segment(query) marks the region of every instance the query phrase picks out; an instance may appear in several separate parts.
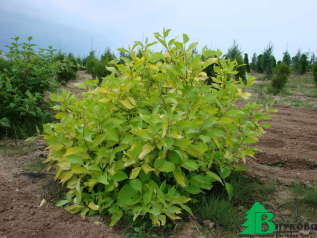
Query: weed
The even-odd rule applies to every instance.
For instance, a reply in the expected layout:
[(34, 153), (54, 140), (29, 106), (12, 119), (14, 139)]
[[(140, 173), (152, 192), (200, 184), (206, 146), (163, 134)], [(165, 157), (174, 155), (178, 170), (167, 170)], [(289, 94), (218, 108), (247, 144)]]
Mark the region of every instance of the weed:
[(132, 217), (129, 217), (125, 219), (124, 223), (131, 224), (128, 229), (124, 234), (124, 238), (163, 238), (168, 237), (168, 236), (172, 231), (174, 227), (175, 226), (171, 223), (163, 227), (159, 227), (152, 224), (149, 219), (144, 219), (140, 218), (135, 221), (133, 221)]
[(234, 204), (238, 205), (247, 206), (248, 206), (256, 201), (268, 199), (275, 191), (275, 185), (271, 184), (264, 184), (259, 181), (255, 178), (246, 175), (241, 173), (236, 173), (231, 176), (230, 181), (234, 188), (233, 198), (232, 199)]
[(241, 217), (238, 208), (234, 206), (230, 201), (225, 199), (221, 197), (216, 196), (213, 194), (209, 194), (203, 197), (199, 201), (195, 206), (194, 213), (198, 216), (203, 220), (211, 220), (220, 225), (227, 230), (237, 230), (242, 223)]

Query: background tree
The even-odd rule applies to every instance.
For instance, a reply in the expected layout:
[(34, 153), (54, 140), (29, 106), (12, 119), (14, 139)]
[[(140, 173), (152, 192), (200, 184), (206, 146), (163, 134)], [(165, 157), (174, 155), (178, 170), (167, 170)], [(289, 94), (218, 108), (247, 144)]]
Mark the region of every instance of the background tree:
[(312, 71), (314, 80), (317, 87), (317, 62), (315, 62), (312, 67)]
[(250, 63), (250, 68), (252, 71), (256, 71), (257, 60), (257, 56), (255, 52), (252, 57), (251, 64)]
[(115, 59), (115, 55), (113, 54), (109, 48), (107, 48), (104, 53), (104, 54), (101, 55), (101, 61), (105, 62), (109, 62)]
[(286, 51), (283, 53), (283, 57), (282, 62), (290, 66), (292, 61), (291, 58), (291, 57), (288, 51)]
[(250, 67), (248, 55), (246, 52), (244, 55), (244, 63), (246, 68), (246, 72), (250, 73)]
[(292, 57), (292, 69), (295, 73), (300, 74), (301, 70), (300, 61), (301, 56), (301, 52), (302, 51), (298, 50), (296, 55)]
[(309, 65), (308, 58), (307, 54), (303, 53), (305, 54), (301, 54), (299, 61), (300, 65), (300, 74), (304, 74), (308, 71)]
[(316, 58), (315, 53), (312, 53), (310, 61), (312, 65), (316, 62)]
[(285, 86), (288, 80), (288, 77), (290, 73), (290, 68), (286, 63), (282, 62), (281, 61), (276, 67), (273, 78), (272, 79), (272, 86), (273, 92), (274, 94), (278, 94)]
[(85, 61), (87, 70), (88, 74), (89, 72), (95, 79), (96, 75), (96, 71), (95, 68), (98, 63), (98, 60), (95, 55), (95, 51), (90, 51), (89, 55), (88, 56)]
[(243, 56), (238, 44), (234, 41), (233, 45), (229, 48), (227, 54), (225, 55), (227, 59), (231, 60), (232, 61), (236, 61), (237, 63), (236, 69), (238, 72), (236, 76), (236, 79), (241, 78), (244, 82), (246, 79), (246, 68), (244, 64)]
[(265, 73), (269, 79), (270, 78), (271, 78), (273, 74), (273, 71), (276, 65), (276, 61), (274, 56), (273, 55), (273, 46), (274, 45), (270, 44), (265, 49), (263, 53), (262, 64), (263, 73)]
[(261, 54), (259, 55), (258, 55), (256, 63), (256, 72), (261, 73), (265, 72), (264, 71), (263, 66), (263, 55)]

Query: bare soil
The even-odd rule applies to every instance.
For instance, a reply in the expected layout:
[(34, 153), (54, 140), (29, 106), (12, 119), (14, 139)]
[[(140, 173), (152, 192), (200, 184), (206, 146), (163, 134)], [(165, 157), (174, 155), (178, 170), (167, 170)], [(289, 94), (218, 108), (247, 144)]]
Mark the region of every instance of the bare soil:
[(41, 155), (40, 151), (44, 149), (42, 145), (20, 142), (16, 145), (5, 141), (1, 141), (0, 149), (0, 238), (13, 238), (17, 237), (22, 238), (77, 238), (86, 237), (97, 238), (112, 237), (116, 238), (121, 236), (101, 222), (97, 217), (93, 218), (83, 219), (77, 215), (71, 215), (62, 208), (54, 207), (54, 203), (50, 199), (50, 192), (47, 185), (54, 184), (52, 176), (48, 175), (37, 177), (26, 175), (22, 172), (30, 161)]
[(257, 153), (254, 160), (249, 160), (247, 165), (250, 169), (250, 173), (257, 175), (265, 179), (274, 180), (287, 185), (299, 183), (309, 185), (313, 185), (317, 180), (317, 110), (277, 106), (278, 112), (274, 114), (272, 119), (270, 122), (271, 128), (267, 129), (265, 134), (256, 145), (263, 151), (258, 153)]

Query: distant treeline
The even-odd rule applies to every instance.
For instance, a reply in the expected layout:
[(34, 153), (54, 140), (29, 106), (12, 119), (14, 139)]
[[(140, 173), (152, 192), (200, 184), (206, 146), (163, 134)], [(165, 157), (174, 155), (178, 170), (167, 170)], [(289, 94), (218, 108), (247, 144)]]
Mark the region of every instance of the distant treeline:
[(277, 65), (281, 63), (284, 63), (289, 66), (292, 72), (298, 74), (303, 74), (312, 70), (312, 66), (316, 61), (316, 57), (314, 53), (303, 52), (300, 50), (292, 57), (288, 51), (284, 51), (282, 60), (277, 61), (273, 53), (273, 45), (271, 44), (268, 45), (261, 54), (257, 55), (258, 54), (254, 53), (250, 61), (247, 53), (243, 53), (239, 48), (238, 44), (235, 41), (233, 45), (227, 52), (227, 57), (233, 60), (236, 60), (239, 65), (244, 65), (244, 69), (247, 73), (253, 71), (253, 72), (266, 74), (269, 78), (272, 76)]
[[(246, 73), (252, 72), (265, 74), (265, 78), (271, 78), (278, 64), (283, 63), (289, 66), (291, 72), (298, 74), (304, 74), (307, 72), (312, 71), (313, 65), (316, 61), (316, 57), (314, 53), (303, 52), (300, 50), (292, 57), (288, 51), (284, 51), (282, 60), (278, 61), (273, 54), (273, 45), (269, 44), (263, 51), (261, 54), (254, 53), (250, 59), (248, 53), (243, 53), (238, 44), (235, 41), (233, 44), (224, 55), (224, 57), (237, 62), (237, 66), (236, 70), (238, 71), (237, 77), (244, 79), (246, 78)], [(87, 57), (79, 59), (78, 63), (84, 67), (95, 78), (100, 78), (104, 77), (110, 73), (106, 68), (113, 59), (121, 59), (130, 56), (124, 52), (120, 52), (120, 56), (116, 57), (115, 53), (108, 48), (100, 57), (96, 57), (95, 51), (91, 51)], [(196, 49), (194, 51), (199, 52)]]

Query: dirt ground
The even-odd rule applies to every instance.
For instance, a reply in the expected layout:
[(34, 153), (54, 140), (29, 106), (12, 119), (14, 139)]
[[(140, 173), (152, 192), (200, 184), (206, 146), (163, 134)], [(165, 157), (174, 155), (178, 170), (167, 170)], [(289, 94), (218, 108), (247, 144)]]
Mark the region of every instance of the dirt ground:
[[(42, 174), (42, 176), (35, 176), (24, 171), (38, 169), (32, 161), (44, 160), (46, 155), (44, 142), (28, 142), (18, 141), (16, 145), (13, 140), (1, 140), (0, 145), (0, 238), (72, 238), (91, 237), (95, 238), (104, 237), (122, 237), (121, 233), (106, 226), (96, 217), (83, 219), (79, 216), (69, 214), (62, 208), (54, 207), (54, 203), (50, 199), (47, 188), (53, 179), (51, 174)], [(261, 177), (265, 180), (273, 180), (283, 184), (302, 183), (310, 185), (317, 181), (317, 110), (285, 107), (277, 107), (278, 111), (273, 117), (271, 122), (272, 126), (256, 145), (264, 151), (257, 153), (255, 160), (248, 162), (250, 173)]]
[[(22, 238), (72, 238), (89, 237), (93, 238), (110, 237), (121, 237), (108, 227), (99, 222), (97, 218), (83, 219), (80, 216), (68, 214), (63, 208), (54, 207), (53, 203), (49, 200), (47, 187), (52, 181), (52, 176), (48, 175), (41, 177), (36, 177), (25, 174), (21, 171), (28, 166), (29, 162), (44, 155), (39, 150), (44, 148), (39, 145), (33, 145), (29, 143), (18, 142), (18, 146), (11, 143), (2, 141), (0, 149), (0, 238), (13, 238), (17, 237)], [(46, 202), (40, 206), (44, 198)]]
[(273, 115), (272, 122), (270, 120), (271, 128), (267, 129), (265, 134), (257, 145), (263, 151), (256, 154), (255, 160), (249, 160), (248, 166), (251, 170), (250, 172), (265, 179), (274, 180), (288, 185), (300, 183), (307, 185), (313, 185), (313, 183), (317, 181), (317, 110), (305, 109), (301, 108), (283, 107), (275, 107), (279, 111)]

